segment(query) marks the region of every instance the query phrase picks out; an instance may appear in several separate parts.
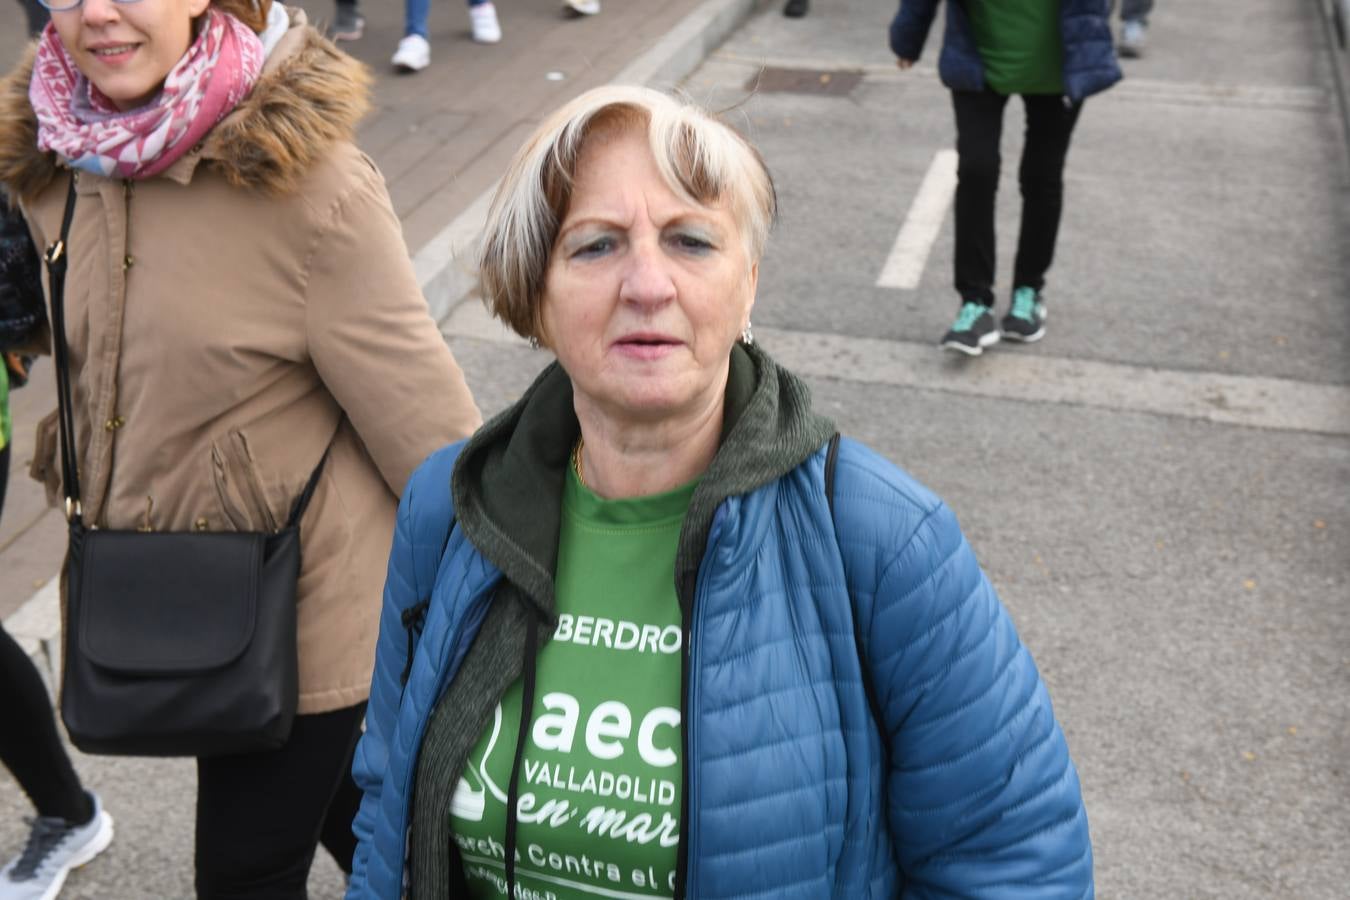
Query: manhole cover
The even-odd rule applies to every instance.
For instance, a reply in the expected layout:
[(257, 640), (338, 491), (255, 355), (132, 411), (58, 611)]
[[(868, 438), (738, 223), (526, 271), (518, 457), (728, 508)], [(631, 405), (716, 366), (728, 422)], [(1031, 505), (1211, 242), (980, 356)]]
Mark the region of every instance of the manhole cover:
[(831, 96), (845, 96), (863, 79), (861, 71), (808, 69), (766, 67), (750, 78), (746, 86), (747, 90), (768, 93), (795, 93)]

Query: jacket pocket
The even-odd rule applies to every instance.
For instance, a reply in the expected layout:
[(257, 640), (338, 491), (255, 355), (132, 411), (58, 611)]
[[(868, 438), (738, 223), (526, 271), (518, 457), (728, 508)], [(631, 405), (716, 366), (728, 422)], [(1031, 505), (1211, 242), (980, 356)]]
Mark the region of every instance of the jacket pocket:
[(29, 477), (43, 484), (48, 504), (54, 506), (59, 505), (62, 498), (62, 478), (58, 462), (59, 440), (59, 410), (54, 410), (40, 421), (36, 427), (34, 455), (29, 468)]
[(213, 442), (211, 448), (213, 482), (222, 511), (226, 518), (237, 531), (256, 531), (275, 532), (278, 526), (276, 516), (267, 501), (267, 495), (245, 435), (236, 431), (228, 434), (223, 441)]

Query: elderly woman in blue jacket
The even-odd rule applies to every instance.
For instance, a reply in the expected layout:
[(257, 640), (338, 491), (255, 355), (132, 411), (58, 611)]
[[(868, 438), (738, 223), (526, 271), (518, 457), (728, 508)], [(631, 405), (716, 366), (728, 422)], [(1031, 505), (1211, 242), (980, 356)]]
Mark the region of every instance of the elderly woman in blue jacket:
[[(957, 132), (958, 180), (955, 202), (955, 287), (961, 304), (956, 320), (940, 342), (944, 348), (976, 357), (1001, 338), (1029, 344), (1044, 336), (1047, 311), (1042, 291), (1054, 254), (1063, 201), (1063, 173), (1072, 134), (1085, 98), (1111, 86), (1122, 77), (1112, 45), (1106, 0), (954, 0), (947, 4), (945, 36), (938, 64), (939, 76), (952, 93)], [(1003, 111), (1011, 94), (1022, 96), (1026, 114), (1026, 133), (1018, 176), (1023, 202), (1010, 305), (1001, 322), (994, 322), (995, 200), (999, 177)], [(902, 0), (890, 28), (890, 46), (901, 69), (908, 69), (920, 56), (940, 0)]]
[(557, 356), (516, 403), (472, 437), (429, 458), (404, 492), (391, 556), (366, 732), (357, 751), (355, 778), (365, 793), (355, 828), (359, 841), (348, 898), (750, 898), (1091, 897), (1092, 856), (1077, 775), (1034, 664), (946, 506), (925, 489), (812, 410), (806, 387), (754, 343), (750, 322), (761, 255), (775, 211), (774, 187), (758, 153), (731, 129), (697, 108), (646, 88), (606, 87), (582, 95), (545, 121), (512, 161), (489, 214), (480, 262), (483, 293), (497, 317)]

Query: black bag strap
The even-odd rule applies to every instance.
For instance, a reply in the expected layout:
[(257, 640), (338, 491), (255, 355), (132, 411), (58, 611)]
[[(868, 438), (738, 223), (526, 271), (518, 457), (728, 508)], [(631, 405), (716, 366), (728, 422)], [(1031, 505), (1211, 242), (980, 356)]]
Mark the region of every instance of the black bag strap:
[[(891, 751), (882, 710), (875, 686), (856, 609), (855, 607), (852, 612), (854, 634), (864, 689), (871, 713), (879, 733), (886, 764), (886, 770), (889, 771), (891, 762)], [(835, 518), (834, 490), (835, 474), (841, 437), (836, 431), (829, 441), (826, 458), (824, 474), (825, 491), (832, 520), (836, 527), (836, 541), (838, 538), (837, 522)], [(853, 595), (850, 589), (850, 601)]]
[[(70, 382), (69, 352), (65, 324), (64, 289), (69, 257), (68, 241), (76, 200), (77, 173), (72, 173), (67, 193), (59, 239), (49, 246), (44, 256), (47, 268), (52, 311), (54, 353), (58, 386), (58, 413), (60, 437), (62, 476), (67, 521), (78, 524), (82, 518), (72, 396)], [(286, 528), (297, 527), (313, 496), (328, 456), (327, 448), (293, 506)]]
[(47, 269), (52, 311), (53, 341), (57, 376), (62, 475), (67, 520), (77, 524), (82, 515), (78, 477), (78, 463), (75, 446), (75, 432), (70, 382), (69, 359), (64, 313), (64, 287), (69, 257), (67, 244), (75, 206), (77, 174), (72, 173), (67, 194), (59, 238), (47, 248), (44, 257)]
[(329, 454), (329, 449), (325, 449), (318, 464), (313, 471), (300, 495), (296, 499), (287, 523), (287, 528), (298, 527), (301, 519), (316, 489), (319, 479), (324, 468)]

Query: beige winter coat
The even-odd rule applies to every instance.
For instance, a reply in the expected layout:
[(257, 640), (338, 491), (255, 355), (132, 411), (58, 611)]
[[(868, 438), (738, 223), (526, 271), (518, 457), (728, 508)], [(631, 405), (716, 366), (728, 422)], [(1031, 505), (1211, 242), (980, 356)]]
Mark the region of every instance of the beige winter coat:
[[(301, 714), (354, 706), (368, 694), (383, 582), (398, 497), (412, 471), (433, 450), (470, 434), (481, 422), (464, 378), (427, 312), (381, 174), (352, 143), (354, 125), (366, 108), (369, 78), (364, 68), (319, 36), (297, 11), (250, 96), (196, 148), (159, 177), (132, 183), (80, 173), (65, 292), (85, 523), (107, 528), (205, 531), (272, 530), (279, 527), (326, 447), (331, 455), (301, 527), (303, 555), (298, 611)], [(21, 199), (39, 248), (57, 236), (70, 173), (35, 147), (36, 119), (27, 98), (31, 56), (0, 85), (0, 181)], [(35, 474), (59, 491), (54, 417), (40, 429)]]

